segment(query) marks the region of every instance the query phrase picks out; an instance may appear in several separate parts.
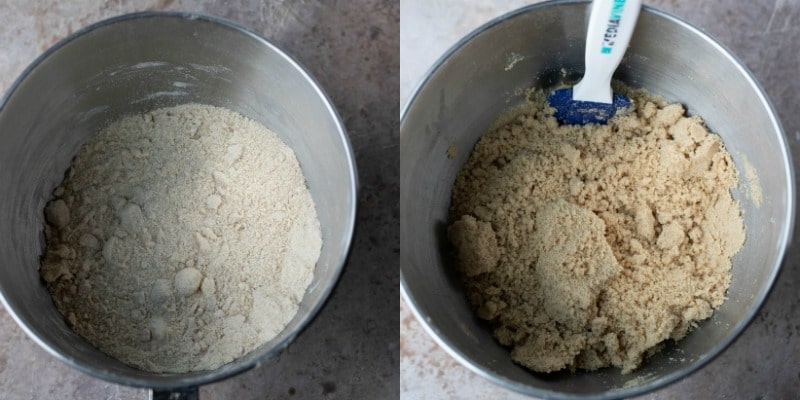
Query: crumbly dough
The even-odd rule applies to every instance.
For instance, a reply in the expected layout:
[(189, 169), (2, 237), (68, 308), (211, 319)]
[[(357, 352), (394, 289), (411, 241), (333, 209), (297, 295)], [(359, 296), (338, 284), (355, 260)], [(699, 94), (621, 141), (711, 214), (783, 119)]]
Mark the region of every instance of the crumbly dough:
[(471, 302), (480, 318), (495, 322), (494, 337), (511, 349), (512, 360), (537, 372), (618, 367), (626, 374), (635, 369), (667, 339), (679, 340), (723, 303), (730, 280), (731, 257), (742, 247), (745, 237), (741, 211), (729, 192), (738, 182), (737, 171), (719, 136), (710, 133), (698, 116), (687, 117), (681, 104), (670, 104), (641, 90), (629, 90), (635, 107), (601, 126), (559, 126), (546, 105), (543, 92), (534, 92), (509, 122), (497, 124), (479, 140), (453, 186), (449, 238), (455, 246)]
[(57, 307), (75, 331), (104, 352), (128, 364), (153, 372), (182, 372), (216, 369), (278, 335), (297, 312), (299, 303), (311, 281), (321, 247), (321, 234), (314, 205), (295, 155), (273, 132), (227, 109), (193, 104), (157, 110), (115, 121), (83, 147), (45, 210), (47, 250), (40, 271)]

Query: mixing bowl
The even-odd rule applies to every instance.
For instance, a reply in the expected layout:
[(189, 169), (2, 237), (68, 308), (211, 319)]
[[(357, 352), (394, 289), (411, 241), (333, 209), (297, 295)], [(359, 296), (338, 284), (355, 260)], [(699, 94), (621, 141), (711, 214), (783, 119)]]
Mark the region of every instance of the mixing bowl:
[[(348, 252), (355, 223), (357, 180), (354, 157), (343, 125), (332, 103), (314, 79), (296, 61), (264, 39), (229, 22), (204, 16), (178, 13), (138, 13), (103, 21), (72, 35), (43, 54), (16, 81), (0, 105), (0, 225), (0, 291), (5, 307), (29, 336), (55, 356), (88, 374), (117, 383), (163, 390), (192, 387), (230, 376), (260, 364), (287, 346), (323, 306), (338, 279)], [(44, 247), (44, 207), (79, 149), (91, 136), (120, 116), (191, 102), (227, 107), (268, 127), (295, 151), (316, 205), (324, 242), (311, 284), (301, 302), (298, 313), (278, 336), (229, 364), (212, 371), (172, 374), (150, 373), (126, 365), (100, 352), (70, 329), (56, 309), (37, 272)]]
[[(535, 374), (512, 362), (508, 350), (492, 339), (490, 326), (476, 318), (469, 306), (446, 237), (451, 190), (455, 178), (475, 143), (500, 113), (523, 100), (525, 88), (552, 88), (564, 81), (573, 81), (582, 75), (585, 37), (589, 2), (564, 1), (542, 3), (522, 8), (485, 24), (452, 47), (430, 70), (402, 112), (400, 141), (401, 163), (401, 284), (403, 296), (422, 325), (447, 352), (477, 374), (514, 391), (543, 398), (620, 398), (644, 393), (689, 375), (715, 357), (741, 333), (763, 303), (777, 275), (791, 235), (795, 209), (795, 192), (792, 165), (784, 133), (772, 105), (749, 71), (723, 46), (696, 28), (672, 16), (646, 6), (642, 11), (630, 47), (615, 77), (632, 87), (640, 87), (686, 105), (689, 113), (702, 116), (711, 130), (720, 134), (740, 172), (740, 187), (732, 193), (742, 206), (747, 235), (745, 246), (733, 259), (732, 281), (725, 304), (679, 343), (667, 343), (665, 348), (632, 374), (621, 375), (619, 369), (608, 368), (594, 372)], [(746, 179), (745, 167), (754, 169), (759, 183)], [(754, 202), (756, 186), (760, 186), (764, 200)], [(449, 147), (455, 145), (457, 157), (452, 160), (447, 157)]]

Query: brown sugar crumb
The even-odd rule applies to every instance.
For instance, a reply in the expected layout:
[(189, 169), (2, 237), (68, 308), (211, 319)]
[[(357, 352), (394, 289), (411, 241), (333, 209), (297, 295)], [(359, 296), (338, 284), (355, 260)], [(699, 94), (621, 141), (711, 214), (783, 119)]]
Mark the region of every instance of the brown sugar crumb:
[(454, 185), (448, 236), (456, 249), (470, 300), (479, 317), (494, 322), (494, 335), (501, 344), (511, 347), (511, 358), (536, 372), (619, 367), (625, 374), (635, 369), (667, 339), (678, 340), (723, 303), (730, 280), (731, 258), (746, 240), (740, 210), (729, 191), (738, 184), (738, 173), (719, 136), (709, 132), (700, 117), (687, 117), (681, 104), (670, 104), (641, 90), (628, 91), (635, 107), (604, 125), (560, 126), (546, 109), (543, 92), (535, 92), (524, 108), (518, 108), (508, 123), (499, 123), (479, 140)]

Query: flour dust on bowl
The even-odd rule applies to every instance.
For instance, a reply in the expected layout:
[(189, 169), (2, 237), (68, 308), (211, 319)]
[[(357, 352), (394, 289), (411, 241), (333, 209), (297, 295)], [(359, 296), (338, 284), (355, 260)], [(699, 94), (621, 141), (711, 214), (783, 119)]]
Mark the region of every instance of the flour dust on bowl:
[[(163, 391), (190, 388), (189, 395), (199, 385), (223, 379), (258, 365), (284, 349), (320, 310), (338, 280), (350, 246), (355, 220), (357, 180), (353, 154), (343, 126), (329, 98), (304, 68), (270, 42), (227, 21), (199, 15), (176, 13), (137, 13), (106, 20), (78, 32), (54, 46), (35, 61), (14, 84), (0, 105), (0, 183), (7, 189), (0, 203), (0, 290), (5, 306), (28, 335), (53, 355), (84, 372), (112, 382)], [(235, 348), (248, 326), (257, 319), (273, 328), (261, 331), (261, 338), (235, 356), (187, 367), (161, 364), (154, 358), (124, 363), (100, 350), (70, 328), (86, 317), (82, 302), (102, 301), (117, 295), (114, 304), (129, 307), (131, 316), (148, 321), (137, 337), (144, 342), (164, 339), (175, 328), (149, 307), (142, 316), (137, 301), (192, 308), (178, 327), (200, 350), (218, 345), (192, 336), (202, 318)], [(288, 294), (296, 305), (282, 304), (277, 294), (259, 293), (259, 282), (226, 283), (222, 259), (201, 261), (202, 253), (215, 245), (236, 250), (236, 243), (219, 235), (228, 228), (249, 232), (251, 249), (269, 249), (306, 256), (307, 275), (282, 274), (281, 279), (303, 281), (298, 291)], [(279, 195), (307, 197), (315, 206), (319, 229), (315, 239), (312, 213), (298, 230), (281, 224), (284, 209), (259, 210), (266, 199)], [(155, 278), (140, 291), (108, 290), (117, 283), (109, 269), (154, 269), (147, 247), (154, 253), (171, 253), (177, 256), (166, 261), (173, 272), (164, 276), (128, 277), (133, 282)], [(257, 267), (284, 273), (292, 269), (276, 260), (242, 249), (235, 257), (251, 265), (248, 279), (262, 273)], [(76, 259), (75, 251), (58, 251), (62, 244), (94, 255), (76, 270), (57, 266), (65, 259)], [(284, 228), (283, 236), (295, 245), (272, 248), (262, 232)], [(163, 214), (163, 207), (172, 203), (188, 205), (199, 214)], [(237, 315), (227, 315), (221, 303), (237, 303), (236, 290), (244, 292)], [(185, 299), (211, 297), (227, 292), (214, 303), (194, 303)], [(131, 343), (137, 336), (121, 327), (109, 326)], [(71, 224), (79, 215), (89, 231), (78, 233)], [(176, 231), (195, 226), (192, 236), (176, 239)], [(147, 179), (168, 176), (173, 180), (148, 186)], [(97, 189), (91, 196), (74, 193), (87, 187)], [(218, 225), (200, 226), (212, 222), (218, 214), (226, 216)], [(212, 279), (209, 268), (215, 266), (220, 275)], [(247, 161), (257, 148), (266, 152)], [(203, 305), (220, 308), (208, 314)], [(238, 211), (217, 213), (234, 205)], [(289, 309), (278, 320), (277, 309)], [(93, 282), (84, 275), (103, 276)], [(80, 292), (95, 294), (81, 299)], [(47, 284), (58, 296), (49, 295)], [(113, 145), (124, 143), (115, 153)]]
[[(702, 321), (680, 341), (665, 340), (663, 348), (627, 375), (617, 368), (570, 372), (535, 373), (513, 362), (508, 350), (493, 335), (495, 326), (478, 317), (468, 301), (456, 253), (447, 230), (455, 222), (450, 215), (456, 178), (478, 142), (502, 113), (526, 101), (532, 88), (548, 93), (560, 85), (571, 84), (583, 74), (583, 55), (589, 2), (559, 1), (528, 6), (491, 21), (456, 44), (431, 69), (404, 108), (401, 118), (401, 289), (405, 300), (430, 335), (455, 358), (478, 374), (506, 388), (532, 396), (558, 399), (631, 397), (661, 387), (693, 373), (723, 351), (747, 326), (765, 299), (777, 275), (791, 235), (795, 209), (794, 173), (783, 130), (767, 97), (747, 69), (725, 48), (697, 29), (676, 18), (649, 7), (643, 7), (632, 41), (614, 78), (628, 87), (643, 89), (686, 107), (687, 115), (701, 116), (709, 130), (719, 135), (739, 173), (736, 187), (729, 192), (740, 206), (746, 237), (743, 247), (732, 257), (731, 280), (726, 299), (710, 318)], [(507, 66), (511, 54), (517, 62)]]

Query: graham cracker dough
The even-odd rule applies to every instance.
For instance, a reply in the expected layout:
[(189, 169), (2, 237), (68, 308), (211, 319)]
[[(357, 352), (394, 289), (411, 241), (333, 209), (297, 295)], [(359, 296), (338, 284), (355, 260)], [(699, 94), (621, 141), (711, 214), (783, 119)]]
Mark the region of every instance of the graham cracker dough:
[(743, 245), (745, 236), (741, 212), (730, 192), (738, 183), (737, 171), (719, 136), (709, 132), (699, 117), (686, 117), (684, 108), (639, 90), (629, 90), (635, 107), (604, 125), (560, 126), (546, 105), (544, 92), (534, 92), (510, 121), (498, 123), (480, 139), (457, 178), (452, 192), (450, 240), (456, 247), (469, 298), (479, 317), (494, 322), (494, 335), (501, 344), (511, 347), (511, 359), (536, 372), (617, 367), (625, 374), (637, 368), (646, 356), (655, 353), (666, 339), (679, 340), (723, 303), (730, 280), (731, 258)]
[(116, 121), (89, 141), (73, 161), (63, 183), (54, 192), (55, 198), (45, 207), (47, 249), (40, 271), (57, 307), (77, 333), (104, 352), (128, 364), (153, 372), (183, 372), (214, 369), (247, 353), (279, 334), (294, 316), (311, 280), (321, 247), (321, 234), (314, 205), (295, 155), (274, 133), (243, 116), (222, 108), (194, 104), (156, 110)]

